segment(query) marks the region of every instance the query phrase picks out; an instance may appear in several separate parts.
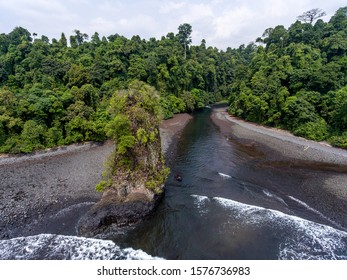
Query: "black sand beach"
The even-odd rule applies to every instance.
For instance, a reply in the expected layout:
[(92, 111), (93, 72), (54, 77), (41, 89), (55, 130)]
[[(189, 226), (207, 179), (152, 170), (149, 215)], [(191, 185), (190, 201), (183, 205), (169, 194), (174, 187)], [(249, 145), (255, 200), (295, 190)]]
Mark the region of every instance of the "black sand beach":
[[(77, 144), (20, 156), (0, 155), (0, 239), (4, 239), (31, 235), (48, 232), (67, 234), (75, 234), (74, 229), (71, 229), (71, 225), (76, 223), (80, 215), (98, 201), (101, 194), (95, 191), (95, 185), (102, 179), (103, 164), (114, 148), (111, 140), (104, 143), (91, 143)], [(163, 151), (167, 152), (172, 140), (184, 127), (191, 118), (189, 114), (179, 114), (172, 119), (162, 122), (160, 131), (162, 140)], [(59, 218), (64, 215), (64, 219)]]

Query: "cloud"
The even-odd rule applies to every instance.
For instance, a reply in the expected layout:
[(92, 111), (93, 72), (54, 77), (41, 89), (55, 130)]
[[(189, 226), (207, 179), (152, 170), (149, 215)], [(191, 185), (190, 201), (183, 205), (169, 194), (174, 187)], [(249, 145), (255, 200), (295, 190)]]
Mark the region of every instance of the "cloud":
[(119, 19), (116, 23), (116, 27), (120, 31), (116, 33), (121, 33), (129, 37), (133, 36), (134, 35), (140, 35), (140, 37), (144, 37), (146, 38), (153, 37), (154, 35), (157, 31), (159, 27), (156, 20), (152, 17), (147, 15), (141, 14), (130, 17), (126, 17)]
[(214, 15), (212, 6), (205, 4), (190, 4), (192, 5), (188, 5), (186, 13), (182, 15), (181, 19), (182, 23), (193, 23), (203, 19), (204, 20), (209, 17), (213, 17), (213, 15)]
[(62, 1), (56, 0), (49, 1), (41, 0), (18, 0), (14, 1), (0, 1), (0, 7), (4, 14), (11, 19), (9, 23), (13, 24), (13, 26), (6, 25), (8, 33), (16, 26), (22, 26), (32, 32), (51, 35), (50, 34), (59, 29), (58, 33), (64, 32), (61, 28), (62, 26), (66, 27), (70, 23), (75, 20), (78, 16), (70, 11), (63, 3)]
[(30, 0), (24, 1), (26, 0), (18, 0), (16, 1), (1, 1), (0, 4), (1, 9), (3, 9), (7, 12), (15, 14), (18, 17), (23, 20), (36, 20), (42, 18), (56, 17), (58, 16), (71, 15), (70, 11), (65, 7), (61, 1), (55, 0), (50, 1), (40, 0), (33, 0), (35, 1)]
[(67, 36), (77, 29), (90, 35), (96, 31), (105, 36), (117, 33), (130, 37), (137, 34), (146, 39), (153, 37), (159, 38), (170, 32), (177, 33), (178, 26), (183, 23), (190, 23), (193, 28), (193, 44), (199, 44), (202, 38), (206, 39), (208, 45), (224, 49), (229, 46), (234, 47), (251, 42), (261, 35), (266, 28), (283, 25), (287, 28), (295, 21), (298, 15), (313, 8), (319, 8), (327, 12), (328, 16), (323, 19), (328, 20), (336, 11), (340, 7), (346, 6), (345, 0), (324, 1), (320, 0), (189, 0), (150, 0), (146, 1), (136, 0), (129, 1), (121, 0), (13, 0), (9, 1), (0, 0), (1, 32), (9, 33), (15, 26), (22, 26), (30, 31), (45, 35), (51, 38), (58, 38), (63, 31)]
[(90, 33), (97, 32), (102, 34), (106, 34), (110, 35), (116, 28), (116, 24), (113, 22), (109, 20), (105, 19), (101, 17), (98, 17), (91, 20), (89, 30)]
[(177, 3), (173, 2), (165, 3), (163, 5), (162, 1), (159, 9), (159, 13), (164, 14), (169, 14), (177, 10), (179, 10), (185, 7), (186, 5), (186, 3), (182, 2)]
[(215, 32), (214, 38), (226, 38), (232, 36), (230, 35), (235, 35), (245, 26), (254, 18), (254, 14), (248, 7), (242, 6), (235, 9), (229, 10), (223, 13), (223, 15), (214, 19), (212, 24), (213, 24)]
[(260, 0), (259, 1), (245, 0), (241, 1), (235, 0), (231, 3), (223, 2), (223, 11), (219, 10), (212, 22), (213, 30), (207, 38), (207, 44), (216, 45), (224, 49), (229, 46), (236, 47), (242, 44), (247, 44), (253, 41), (262, 34), (265, 29), (279, 25), (283, 25), (287, 28), (293, 23), (294, 23), (298, 15), (307, 10), (308, 10), (313, 1), (309, 0), (296, 1), (294, 0), (266, 0), (268, 1)]
[(116, 15), (117, 14), (123, 9), (124, 9), (124, 4), (121, 3), (123, 2), (108, 1), (102, 1), (97, 5), (93, 8), (95, 9), (99, 12), (107, 15), (114, 14)]

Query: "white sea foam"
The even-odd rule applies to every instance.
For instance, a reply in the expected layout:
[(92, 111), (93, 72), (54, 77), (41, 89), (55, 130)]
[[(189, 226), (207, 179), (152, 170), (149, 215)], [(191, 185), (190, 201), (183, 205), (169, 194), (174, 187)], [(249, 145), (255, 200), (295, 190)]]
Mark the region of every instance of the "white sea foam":
[(274, 194), (267, 190), (263, 190), (263, 193), (267, 196), (271, 198), (273, 198), (286, 206), (288, 206), (286, 202), (280, 197)]
[(205, 204), (209, 201), (211, 200), (206, 196), (192, 195), (190, 196), (194, 198), (194, 203), (200, 211), (200, 212), (205, 214), (206, 213), (208, 212), (208, 208), (205, 207)]
[(35, 236), (23, 237), (0, 241), (0, 259), (22, 260), (33, 259), (61, 259), (84, 260), (106, 260), (129, 259), (135, 260), (150, 259), (158, 259), (160, 258), (153, 257), (141, 250), (135, 250), (131, 248), (122, 249), (111, 241), (79, 237), (48, 234), (43, 234)]
[(328, 221), (332, 224), (341, 229), (342, 229), (342, 226), (330, 219), (317, 210), (311, 207), (304, 202), (294, 197), (290, 196), (287, 196), (291, 199), (299, 204), (303, 206), (308, 210), (313, 212), (320, 216), (322, 218)]
[(263, 192), (266, 196), (271, 197), (273, 197), (273, 194), (266, 190), (263, 190)]
[(223, 173), (218, 172), (219, 175), (224, 178), (231, 178), (231, 176)]
[[(254, 227), (262, 227), (264, 226), (272, 228), (276, 234), (278, 239), (282, 240), (279, 245), (278, 252), (278, 259), (347, 259), (347, 232), (342, 231), (329, 226), (323, 225), (294, 216), (288, 215), (276, 210), (268, 209), (261, 207), (242, 203), (229, 199), (218, 197), (210, 198), (210, 202), (215, 202), (230, 212), (230, 218), (240, 225), (249, 226), (254, 229)], [(202, 199), (198, 196), (193, 196), (197, 199)]]
[(256, 206), (249, 205), (223, 198), (217, 197), (212, 199), (216, 201), (221, 205), (229, 209), (238, 212), (243, 221), (257, 225), (262, 223), (269, 222), (273, 223), (279, 230), (285, 231), (289, 230), (293, 233), (286, 235), (285, 239), (280, 246), (278, 255), (279, 259), (347, 259), (347, 233), (336, 229), (329, 226), (323, 225), (294, 216), (288, 215), (276, 210), (272, 210)]
[(197, 202), (202, 203), (206, 201), (207, 201), (211, 200), (206, 196), (195, 195), (191, 195), (191, 197), (195, 198)]

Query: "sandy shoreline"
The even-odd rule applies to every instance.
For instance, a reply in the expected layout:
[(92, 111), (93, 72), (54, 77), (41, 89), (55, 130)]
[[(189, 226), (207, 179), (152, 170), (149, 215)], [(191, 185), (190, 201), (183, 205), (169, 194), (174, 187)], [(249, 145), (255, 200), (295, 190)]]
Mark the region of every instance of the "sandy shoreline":
[[(28, 155), (15, 156), (1, 155), (0, 160), (0, 172), (1, 176), (0, 185), (0, 239), (29, 235), (40, 233), (40, 227), (49, 227), (55, 229), (60, 227), (56, 223), (60, 222), (56, 213), (60, 213), (64, 209), (71, 208), (71, 212), (77, 209), (85, 209), (98, 200), (102, 194), (95, 192), (95, 185), (102, 179), (103, 164), (113, 149), (113, 144), (110, 140), (104, 143), (91, 143), (77, 144), (38, 152)], [(167, 152), (174, 138), (182, 130), (192, 117), (188, 114), (178, 114), (172, 119), (163, 121), (160, 127), (160, 132), (163, 151)], [(55, 223), (49, 219), (58, 219)]]

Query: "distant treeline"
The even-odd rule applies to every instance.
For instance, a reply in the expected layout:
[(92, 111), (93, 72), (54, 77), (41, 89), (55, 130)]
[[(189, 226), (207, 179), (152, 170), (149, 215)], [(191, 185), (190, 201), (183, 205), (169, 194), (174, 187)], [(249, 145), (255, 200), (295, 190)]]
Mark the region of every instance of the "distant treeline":
[(63, 32), (59, 39), (52, 39), (32, 33), (19, 26), (8, 34), (0, 34), (0, 152), (30, 152), (34, 150), (88, 140), (99, 141), (106, 139), (105, 128), (110, 120), (109, 103), (113, 94), (119, 90), (128, 88), (132, 81), (137, 80), (147, 83), (159, 92), (163, 118), (169, 118), (180, 112), (189, 112), (227, 98), (230, 103), (230, 113), (251, 121), (287, 129), (299, 135), (316, 140), (327, 140), (338, 146), (347, 147), (347, 7), (338, 10), (328, 23), (319, 19), (315, 22), (297, 21), (287, 29), (282, 26), (267, 29), (262, 37), (254, 43), (223, 51), (207, 46), (204, 40), (197, 46), (190, 46), (191, 25), (186, 24), (180, 25), (178, 34), (170, 33), (158, 40), (154, 38), (145, 40), (136, 35), (129, 39), (117, 34), (100, 38), (97, 32), (90, 37), (76, 29), (68, 40)]
[(297, 21), (287, 29), (282, 26), (267, 29), (261, 38), (256, 39), (260, 46), (247, 46), (252, 49), (251, 59), (235, 68), (235, 75), (231, 85), (230, 104), (230, 113), (253, 122), (284, 128), (293, 132), (297, 135), (318, 141), (326, 140), (336, 146), (347, 147), (347, 7), (338, 10), (328, 23), (320, 19), (313, 24), (316, 15), (322, 15), (318, 9), (312, 10), (299, 17), (302, 21)]

